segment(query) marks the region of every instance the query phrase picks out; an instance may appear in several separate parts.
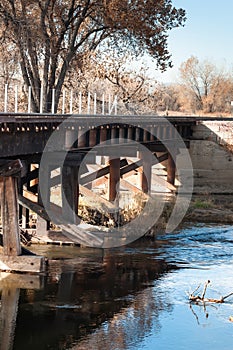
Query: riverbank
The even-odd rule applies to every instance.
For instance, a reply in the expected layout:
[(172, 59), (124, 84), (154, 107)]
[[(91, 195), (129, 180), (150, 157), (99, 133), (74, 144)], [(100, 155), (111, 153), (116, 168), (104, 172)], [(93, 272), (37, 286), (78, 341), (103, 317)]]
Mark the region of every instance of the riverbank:
[[(187, 210), (186, 214), (183, 219), (179, 226), (180, 227), (186, 223), (191, 223), (222, 224), (233, 225), (233, 195), (206, 195), (193, 195), (192, 199)], [(146, 233), (146, 236), (155, 237), (157, 234), (166, 230), (168, 220), (173, 210), (176, 198), (173, 197), (165, 203), (163, 212), (152, 229)]]
[(202, 222), (209, 223), (216, 223), (233, 224), (233, 195), (204, 195), (202, 196), (193, 196), (190, 206), (184, 219), (184, 221)]

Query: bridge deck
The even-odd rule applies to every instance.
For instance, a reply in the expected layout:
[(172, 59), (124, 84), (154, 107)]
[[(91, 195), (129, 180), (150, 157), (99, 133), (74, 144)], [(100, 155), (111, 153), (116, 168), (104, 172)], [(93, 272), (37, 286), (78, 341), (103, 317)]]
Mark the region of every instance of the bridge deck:
[(67, 149), (67, 142), (72, 139), (77, 140), (75, 148), (78, 150), (89, 149), (104, 141), (119, 138), (124, 139), (126, 143), (130, 140), (143, 143), (147, 143), (167, 139), (172, 141), (175, 137), (174, 125), (183, 139), (189, 139), (190, 135), (190, 127), (197, 122), (197, 117), (170, 117), (166, 118), (155, 116), (123, 116), (89, 115), (70, 115), (24, 114), (12, 114), (2, 113), (0, 116), (0, 158), (21, 156), (42, 153), (49, 138), (54, 131), (59, 129), (61, 133), (61, 144), (63, 148)]

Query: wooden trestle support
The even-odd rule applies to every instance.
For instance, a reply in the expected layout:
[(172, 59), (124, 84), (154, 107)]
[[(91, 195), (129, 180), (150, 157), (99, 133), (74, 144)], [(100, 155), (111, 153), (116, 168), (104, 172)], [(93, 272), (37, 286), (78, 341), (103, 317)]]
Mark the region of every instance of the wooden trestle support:
[[(47, 197), (47, 205), (55, 210), (60, 220), (57, 224), (68, 239), (66, 242), (73, 242), (85, 245), (88, 241), (92, 245), (98, 244), (98, 238), (91, 233), (84, 233), (78, 229), (78, 218), (79, 194), (92, 197), (98, 202), (103, 204), (107, 211), (115, 212), (119, 211), (119, 188), (120, 184), (125, 188), (134, 193), (142, 192), (147, 196), (151, 193), (152, 165), (167, 162), (167, 181), (155, 175), (157, 183), (174, 192), (175, 172), (175, 161), (167, 151), (153, 157), (153, 153), (141, 151), (136, 154), (140, 159), (136, 162), (130, 159), (130, 155), (120, 158), (114, 155), (108, 156), (108, 165), (96, 164), (96, 154), (88, 164), (93, 172), (85, 173), (78, 177), (79, 168), (86, 153), (78, 152), (69, 152), (62, 169), (56, 174), (52, 176), (52, 171), (59, 169), (59, 163), (55, 156), (47, 169), (42, 169), (45, 174), (46, 184), (39, 183), (40, 156), (36, 158), (24, 160), (0, 160), (0, 197), (3, 243), (3, 251), (0, 257), (0, 270), (38, 273), (45, 270), (45, 261), (43, 257), (23, 254), (20, 242), (19, 219), (23, 229), (27, 229), (29, 224), (29, 209), (37, 214), (37, 236), (42, 240), (49, 236), (50, 219), (42, 200), (40, 186), (47, 186), (48, 190)], [(53, 204), (51, 198), (51, 188), (57, 185), (62, 185), (62, 206)], [(100, 196), (90, 189), (90, 184), (104, 184), (108, 187), (108, 200)], [(136, 185), (127, 180), (129, 176), (136, 172), (140, 175), (140, 186)], [(23, 162), (22, 176), (20, 174)], [(21, 206), (18, 211), (18, 202)]]
[(5, 271), (15, 271), (35, 273), (39, 273), (45, 271), (45, 261), (43, 257), (32, 255), (24, 255), (21, 248), (18, 215), (18, 175), (22, 167), (20, 160), (4, 160), (0, 162), (0, 190), (1, 196), (0, 198), (2, 229), (3, 252), (0, 256), (0, 270)]
[[(65, 225), (58, 225), (69, 239), (69, 234), (68, 225), (79, 225), (78, 218), (79, 195), (90, 197), (99, 203), (103, 204), (107, 211), (112, 212), (117, 211), (119, 207), (119, 185), (134, 193), (143, 193), (150, 196), (152, 177), (152, 168), (155, 164), (167, 162), (167, 181), (153, 173), (157, 183), (171, 191), (177, 190), (174, 185), (175, 179), (175, 163), (167, 152), (155, 157), (149, 152), (141, 152), (138, 154), (141, 159), (134, 163), (130, 158), (108, 157), (109, 160), (107, 165), (96, 164), (96, 159), (94, 156), (88, 165), (93, 172), (85, 173), (78, 177), (79, 169), (80, 165), (85, 154), (80, 157), (80, 153), (72, 154), (64, 164), (63, 169), (58, 171), (59, 174), (52, 177), (52, 171), (59, 168), (55, 161), (51, 164), (51, 168), (43, 171), (47, 171), (47, 180), (49, 184), (48, 196), (47, 200), (49, 207), (54, 209)], [(42, 240), (48, 235), (49, 227), (49, 219), (42, 202), (40, 194), (40, 184), (38, 182), (38, 175), (39, 161), (36, 168), (28, 166), (31, 170), (22, 178), (21, 191), (19, 195), (19, 203), (21, 204), (20, 219), (24, 226), (24, 228), (28, 228), (28, 208), (38, 214), (37, 227), (37, 236)], [(50, 196), (50, 188), (58, 185), (62, 185), (62, 203), (61, 207), (52, 203)], [(93, 185), (97, 186), (105, 183), (108, 189), (108, 200), (90, 189)], [(135, 172), (139, 173), (140, 184), (136, 185), (127, 180)], [(67, 204), (71, 209), (67, 208)]]

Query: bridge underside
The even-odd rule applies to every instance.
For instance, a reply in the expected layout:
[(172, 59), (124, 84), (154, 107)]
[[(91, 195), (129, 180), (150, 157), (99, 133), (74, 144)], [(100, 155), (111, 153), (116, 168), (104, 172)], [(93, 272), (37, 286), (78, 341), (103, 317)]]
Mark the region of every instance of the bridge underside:
[[(32, 220), (32, 215), (36, 214), (36, 235), (39, 241), (48, 236), (55, 224), (61, 230), (67, 241), (85, 245), (98, 246), (98, 237), (85, 231), (85, 239), (79, 225), (82, 218), (79, 209), (82, 204), (83, 198), (90, 198), (93, 206), (101, 205), (107, 214), (112, 214), (116, 217), (122, 207), (121, 199), (126, 192), (132, 195), (138, 194), (147, 198), (155, 191), (175, 192), (176, 158), (185, 143), (181, 143), (175, 138), (174, 126), (152, 123), (144, 129), (142, 121), (136, 126), (125, 124), (108, 123), (103, 126), (91, 127), (84, 133), (85, 126), (70, 123), (62, 132), (62, 137), (54, 149), (45, 149), (46, 143), (54, 130), (60, 129), (58, 122), (44, 121), (39, 121), (35, 124), (28, 122), (11, 122), (1, 124), (0, 163), (1, 211), (3, 242), (3, 254), (1, 258), (0, 269), (21, 271), (38, 272), (44, 270), (44, 260), (40, 257), (22, 255), (22, 249), (20, 243), (20, 230), (30, 231)], [(175, 127), (188, 139), (190, 135), (190, 129), (186, 123), (181, 124)]]

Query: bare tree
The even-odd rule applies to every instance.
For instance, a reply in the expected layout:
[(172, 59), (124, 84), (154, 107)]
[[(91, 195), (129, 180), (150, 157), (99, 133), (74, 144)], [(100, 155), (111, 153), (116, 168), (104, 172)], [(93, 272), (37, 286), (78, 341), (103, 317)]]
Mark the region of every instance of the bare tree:
[(198, 58), (192, 55), (188, 60), (181, 64), (180, 69), (180, 73), (182, 81), (186, 88), (189, 90), (191, 99), (194, 109), (202, 110), (204, 106), (204, 102), (208, 95), (210, 91), (211, 85), (213, 80), (216, 75), (216, 70), (214, 65), (207, 61), (199, 62)]
[(10, 46), (13, 42), (17, 47), (20, 57), (19, 61), (24, 82), (27, 87), (31, 86), (34, 111), (39, 111), (41, 92), (43, 90), (43, 111), (51, 111), (52, 89), (56, 89), (55, 110), (57, 109), (61, 91), (68, 71), (74, 59), (79, 60), (81, 65), (86, 54), (94, 51), (102, 44), (102, 49), (113, 46), (122, 51), (126, 48), (131, 48), (135, 55), (146, 52), (154, 57), (159, 68), (164, 70), (171, 65), (171, 57), (167, 49), (167, 41), (168, 31), (175, 27), (183, 25), (185, 18), (185, 10), (173, 8), (171, 0), (144, 1), (114, 0), (15, 0), (2, 0), (0, 4), (0, 16), (10, 37)]

